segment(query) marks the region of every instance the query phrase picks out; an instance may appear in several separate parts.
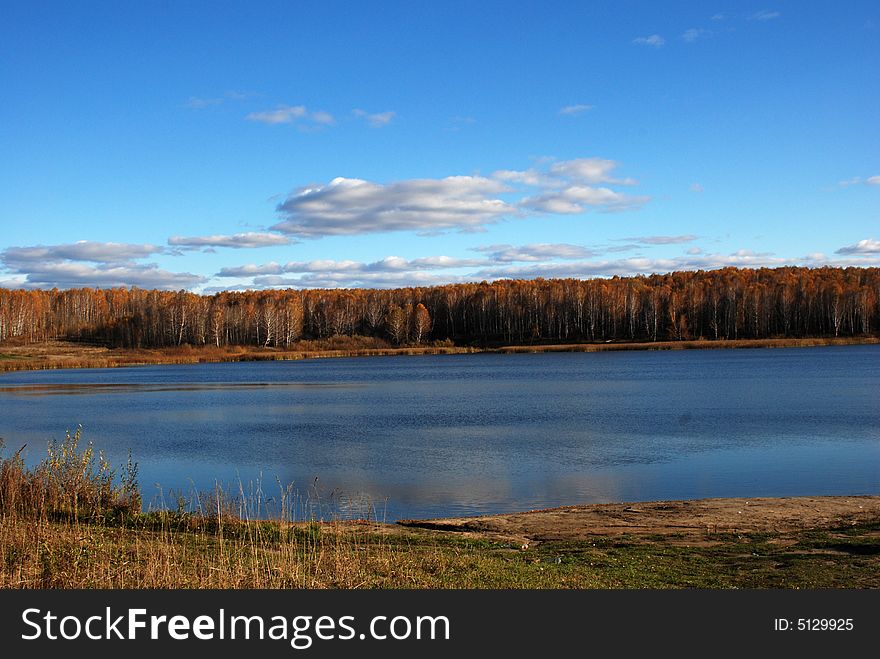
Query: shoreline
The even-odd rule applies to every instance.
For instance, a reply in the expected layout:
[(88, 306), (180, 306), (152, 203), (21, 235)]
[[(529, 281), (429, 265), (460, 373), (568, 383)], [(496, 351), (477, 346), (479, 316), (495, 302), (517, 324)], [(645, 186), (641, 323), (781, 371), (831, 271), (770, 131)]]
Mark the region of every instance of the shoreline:
[(412, 520), (392, 524), (369, 521), (268, 521), (226, 516), (154, 511), (130, 516), (33, 518), (24, 513), (0, 510), (0, 588), (105, 589), (205, 588), (476, 589), (845, 588), (880, 589), (880, 495), (696, 500), (584, 505), (483, 517)]
[(766, 533), (786, 534), (801, 530), (841, 527), (880, 519), (880, 495), (824, 495), (818, 496), (768, 497), (738, 497), (572, 505), (538, 510), (490, 515), (403, 520), (395, 522), (400, 526), (517, 543), (531, 548), (542, 542), (559, 541), (583, 541), (598, 537), (627, 536), (633, 538), (655, 538), (664, 541), (703, 542), (716, 535)]
[(0, 459), (0, 588), (112, 589), (117, 588), (505, 588), (869, 588), (880, 589), (880, 495), (691, 500), (594, 504), (486, 516), (380, 522), (375, 519), (343, 520), (331, 510), (316, 517), (310, 508), (300, 510), (294, 491), (282, 492), (278, 516), (266, 519), (254, 514), (262, 501), (242, 492), (231, 496), (218, 489), (178, 503), (177, 508), (144, 509), (136, 464), (130, 462), (117, 474), (89, 446), (81, 448), (79, 430), (48, 451), (48, 459), (33, 469), (26, 466), (18, 453)]
[(120, 349), (63, 341), (21, 345), (0, 345), (0, 372), (86, 368), (112, 368), (132, 366), (238, 362), (253, 361), (294, 361), (308, 359), (344, 358), (380, 356), (410, 356), (489, 353), (508, 354), (563, 352), (650, 351), (680, 350), (787, 348), (880, 344), (879, 337), (828, 337), (830, 338), (707, 340), (641, 342), (546, 344), (483, 346), (441, 346), (435, 345), (396, 347), (286, 350), (245, 346), (231, 346), (223, 348), (185, 346), (161, 349)]

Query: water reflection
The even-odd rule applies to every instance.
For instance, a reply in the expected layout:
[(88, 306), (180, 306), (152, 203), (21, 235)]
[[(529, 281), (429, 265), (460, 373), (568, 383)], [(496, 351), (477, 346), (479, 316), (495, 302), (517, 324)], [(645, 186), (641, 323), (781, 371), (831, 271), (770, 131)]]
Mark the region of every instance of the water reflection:
[(88, 395), (110, 393), (142, 393), (196, 391), (226, 391), (271, 388), (294, 388), (317, 387), (334, 388), (358, 386), (353, 384), (319, 383), (235, 382), (201, 383), (196, 382), (177, 383), (70, 383), (0, 386), (0, 395), (23, 396)]
[(16, 446), (27, 443), (27, 460), (38, 461), (48, 440), (81, 423), (88, 438), (115, 463), (124, 462), (130, 449), (140, 464), (145, 501), (155, 493), (209, 491), (219, 482), (230, 492), (260, 481), (267, 492), (292, 483), (302, 502), (332, 501), (342, 516), (419, 517), (512, 511), (588, 502), (729, 496), (880, 493), (880, 345), (796, 350), (763, 350), (438, 356), (176, 366), (22, 373), (0, 375), (0, 435)]

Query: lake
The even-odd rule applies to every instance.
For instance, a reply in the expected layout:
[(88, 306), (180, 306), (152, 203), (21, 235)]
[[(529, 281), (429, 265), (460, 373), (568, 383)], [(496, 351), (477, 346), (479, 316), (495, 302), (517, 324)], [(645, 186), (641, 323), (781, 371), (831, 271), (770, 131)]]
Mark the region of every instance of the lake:
[(81, 424), (84, 438), (104, 450), (113, 464), (122, 464), (130, 451), (140, 466), (140, 482), (146, 505), (171, 505), (178, 493), (210, 490), (218, 481), (229, 491), (258, 491), (270, 505), (281, 484), (294, 484), (302, 511), (385, 519), (494, 513), (582, 503), (715, 497), (862, 494), (880, 494), (880, 345), (815, 348), (424, 356), (158, 366), (7, 373), (0, 375), (0, 435), (7, 443), (6, 455), (25, 443), (28, 463), (41, 459), (48, 441)]

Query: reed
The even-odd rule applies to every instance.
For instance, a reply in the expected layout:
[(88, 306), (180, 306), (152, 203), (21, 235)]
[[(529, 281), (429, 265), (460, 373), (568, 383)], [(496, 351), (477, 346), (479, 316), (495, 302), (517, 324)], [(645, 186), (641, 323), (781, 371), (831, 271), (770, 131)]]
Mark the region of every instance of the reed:
[(50, 442), (45, 458), (35, 468), (26, 467), (20, 449), (0, 461), (0, 588), (353, 588), (426, 584), (419, 574), (434, 563), (430, 544), (416, 551), (387, 539), (386, 526), (373, 520), (343, 520), (331, 508), (340, 501), (324, 501), (313, 495), (301, 495), (291, 486), (277, 485), (277, 492), (267, 497), (260, 482), (229, 492), (218, 486), (213, 491), (184, 497), (170, 493), (171, 502), (161, 500), (143, 510), (137, 483), (137, 465), (131, 460), (115, 470), (90, 443), (83, 444), (80, 428), (59, 442)]
[(279, 484), (270, 497), (259, 482), (185, 497), (172, 494), (143, 511), (137, 486), (137, 465), (131, 461), (114, 470), (76, 431), (50, 447), (39, 466), (26, 467), (19, 449), (7, 457), (0, 453), (0, 588), (601, 588), (820, 588), (880, 588), (880, 521), (871, 515), (838, 528), (804, 528), (791, 533), (712, 534), (696, 545), (676, 537), (595, 537), (579, 541), (546, 539), (533, 547), (469, 533), (456, 533), (383, 524), (375, 519), (341, 519), (338, 503)]

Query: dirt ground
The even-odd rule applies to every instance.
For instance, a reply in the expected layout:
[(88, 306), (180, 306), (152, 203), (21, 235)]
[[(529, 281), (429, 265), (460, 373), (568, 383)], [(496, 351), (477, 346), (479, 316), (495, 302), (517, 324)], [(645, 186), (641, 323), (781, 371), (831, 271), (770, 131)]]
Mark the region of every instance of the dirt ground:
[(637, 503), (619, 503), (564, 507), (501, 515), (423, 520), (403, 520), (397, 523), (403, 526), (459, 533), (507, 542), (516, 542), (527, 548), (544, 541), (588, 540), (593, 537), (623, 535), (640, 537), (661, 536), (692, 544), (709, 541), (718, 534), (764, 532), (778, 534), (816, 528), (834, 528), (880, 519), (880, 496), (827, 497), (768, 498), (736, 499), (731, 498)]

